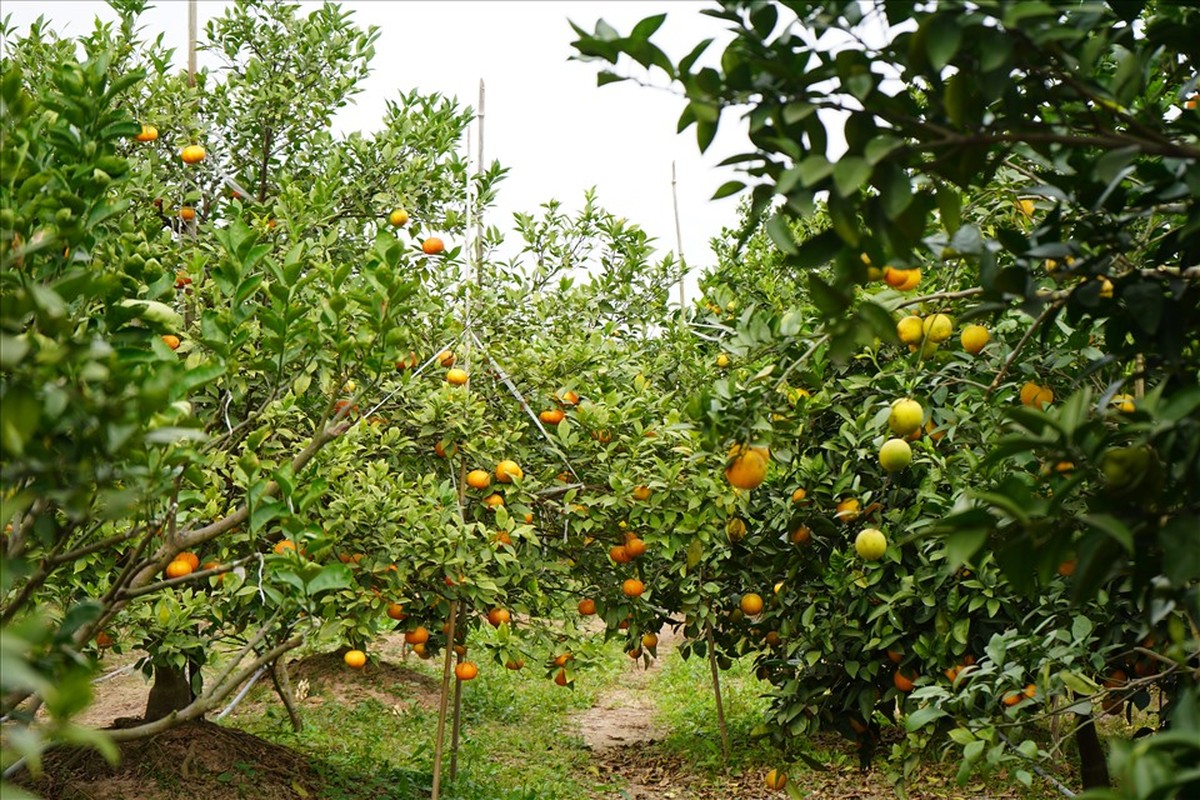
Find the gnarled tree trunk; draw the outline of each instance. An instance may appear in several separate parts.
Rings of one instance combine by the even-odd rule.
[[[144,722],[151,722],[167,716],[173,712],[184,708],[190,704],[194,698],[190,680],[186,669],[170,666],[155,666],[154,671],[154,682],[150,691],[144,717]]]

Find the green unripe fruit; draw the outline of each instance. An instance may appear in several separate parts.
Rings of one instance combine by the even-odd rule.
[[[860,532],[855,538],[855,550],[860,557],[868,561],[876,561],[883,557],[887,548],[887,540],[885,536],[880,530],[873,528],[867,528]]]
[[[894,472],[902,470],[909,466],[912,458],[912,451],[910,445],[904,439],[893,438],[886,441],[880,449],[879,454],[879,462],[887,472]]]
[[[920,427],[924,417],[924,410],[918,402],[909,398],[904,398],[893,403],[888,419],[889,429],[897,436],[908,436]]]

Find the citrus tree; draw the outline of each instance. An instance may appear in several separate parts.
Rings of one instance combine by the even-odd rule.
[[[5,29],[3,235],[4,569],[5,713],[30,719],[42,703],[60,721],[87,704],[94,655],[107,649],[145,651],[141,664],[155,678],[143,724],[113,735],[129,739],[205,713],[254,671],[305,641],[321,597],[354,579],[345,565],[303,562],[279,542],[297,542],[311,524],[309,509],[326,496],[327,482],[310,474],[319,452],[361,425],[344,395],[379,397],[379,385],[414,342],[405,323],[438,299],[421,286],[438,254],[427,242],[460,230],[465,166],[453,151],[471,114],[436,96],[406,95],[392,105],[379,132],[334,140],[329,122],[365,73],[375,33],[360,31],[333,5],[301,18],[292,6],[241,4],[210,25],[208,46],[221,51],[228,66],[190,81],[174,72],[160,44],[137,39],[138,3],[127,3],[119,26],[102,25],[78,42],[58,37],[39,23],[24,37]],[[298,75],[308,82],[307,105],[285,119],[270,116],[284,83]],[[214,653],[222,663],[205,683],[199,669]],[[15,735],[15,751],[36,754],[35,741]],[[411,204],[414,220],[407,226],[391,211]],[[483,198],[497,172],[478,178]]]
[[[793,737],[822,718],[865,738],[899,698],[914,742],[941,725],[961,747],[968,768],[1037,756],[1037,745],[1010,736],[1034,707],[1068,714],[1083,758],[1084,785],[1108,785],[1088,698],[1113,710],[1151,686],[1162,692],[1179,733],[1162,733],[1136,752],[1114,749],[1126,792],[1180,790],[1198,753],[1186,745],[1194,725],[1198,573],[1191,544],[1196,519],[1196,236],[1191,212],[1197,156],[1195,10],[1156,5],[1093,3],[1067,9],[1041,4],[780,3],[726,3],[707,13],[726,22],[733,37],[715,66],[697,66],[708,41],[675,63],[651,41],[664,18],[645,19],[626,37],[602,23],[575,42],[580,57],[659,70],[685,92],[680,128],[694,127],[703,150],[725,116],[740,112],[749,125],[749,151],[726,161],[744,173],[717,193],[749,192],[749,219],[739,238],[765,234],[776,254],[765,263],[798,286],[792,296],[731,266],[711,288],[708,323],[729,326],[727,294],[745,292],[765,305],[741,312],[729,341],[755,357],[738,382],[716,382],[697,410],[715,453],[732,441],[769,443],[787,483],[758,505],[774,541],[754,548],[766,576],[800,578],[799,600],[768,622],[793,625],[796,643],[763,664],[780,674],[776,723]],[[779,399],[794,375],[813,381],[799,437]],[[781,540],[803,523],[818,551],[788,551]],[[797,511],[785,498],[798,487],[818,502]],[[801,298],[799,308],[768,305],[780,297]],[[792,582],[785,580],[776,601],[785,609]],[[629,76],[605,71],[601,83]]]
[[[671,391],[672,339],[659,337],[678,264],[654,256],[644,232],[602,209],[589,194],[582,213],[567,218],[556,203],[515,220],[524,251],[507,264],[492,257],[501,235],[490,228],[474,260],[463,249],[467,166],[455,150],[471,114],[436,96],[403,95],[390,106],[378,132],[334,137],[329,123],[365,74],[375,36],[332,5],[302,17],[292,5],[241,3],[210,24],[205,45],[225,66],[189,79],[174,72],[162,44],[138,39],[139,3],[121,3],[122,19],[76,42],[37,24],[25,37],[6,29],[3,225],[4,447],[4,713],[26,725],[6,741],[5,768],[20,755],[36,761],[40,739],[128,740],[207,713],[253,674],[269,669],[287,702],[285,654],[303,645],[340,648],[350,669],[369,664],[375,636],[397,627],[421,657],[453,647],[463,663],[470,632],[485,623],[497,628],[485,655],[514,670],[534,658],[564,686],[589,659],[581,625],[595,613],[635,643],[659,628],[660,611],[641,599],[649,569],[663,569],[636,533],[667,486],[670,449],[686,438]],[[153,684],[144,716],[99,739],[68,722],[91,699],[90,682],[107,652],[132,653]],[[504,170],[493,164],[470,179],[475,214],[485,209]],[[304,106],[279,114],[295,79],[307,86]],[[43,703],[55,725],[33,724]],[[536,622],[552,616],[578,621],[578,626]]]

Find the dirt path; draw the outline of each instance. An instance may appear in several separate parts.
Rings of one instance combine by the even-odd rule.
[[[654,701],[645,689],[665,658],[674,651],[681,637],[668,627],[658,633],[657,658],[645,666],[642,660],[629,662],[626,673],[618,683],[601,694],[593,706],[578,717],[577,723],[584,741],[592,751],[600,772],[624,784],[624,789],[610,796],[635,800],[653,798],[680,798],[688,796],[665,788],[664,783],[672,780],[672,770],[666,765],[647,765],[644,759],[634,755],[647,752],[644,747],[662,738],[666,733],[657,721]]]

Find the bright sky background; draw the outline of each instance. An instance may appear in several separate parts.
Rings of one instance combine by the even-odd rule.
[[[484,159],[497,159],[511,171],[502,185],[497,207],[485,222],[508,232],[513,211],[531,211],[550,198],[562,200],[568,210],[579,207],[585,189],[595,186],[602,206],[642,226],[656,241],[659,250],[674,250],[676,242],[670,183],[672,160],[676,163],[683,249],[692,271],[687,298],[695,298],[695,271],[713,262],[708,240],[735,221],[736,199],[708,200],[719,185],[736,176],[715,164],[744,145],[740,126],[726,124],[705,157],[698,153],[693,129],[677,135],[674,129],[683,104],[678,94],[625,82],[597,88],[595,63],[567,62],[575,36],[567,18],[590,31],[601,17],[625,34],[643,17],[666,11],[669,17],[656,38],[672,58],[677,59],[703,38],[719,37],[710,50],[715,59],[721,48],[723,23],[698,13],[708,3],[653,0],[614,2],[440,2],[378,0],[344,3],[357,25],[381,28],[371,74],[355,104],[337,120],[340,130],[374,130],[382,117],[385,100],[412,88],[457,97],[462,104],[476,105],[480,78],[486,82]],[[76,35],[90,31],[94,18],[116,19],[105,2],[4,0],[2,10],[20,30],[44,14],[57,30]],[[174,47],[180,68],[186,68],[187,4],[181,0],[163,0],[143,17],[147,38],[165,31],[167,46]],[[202,0],[197,4],[202,39],[205,20],[220,14],[225,2]],[[306,12],[319,4],[301,3]]]

